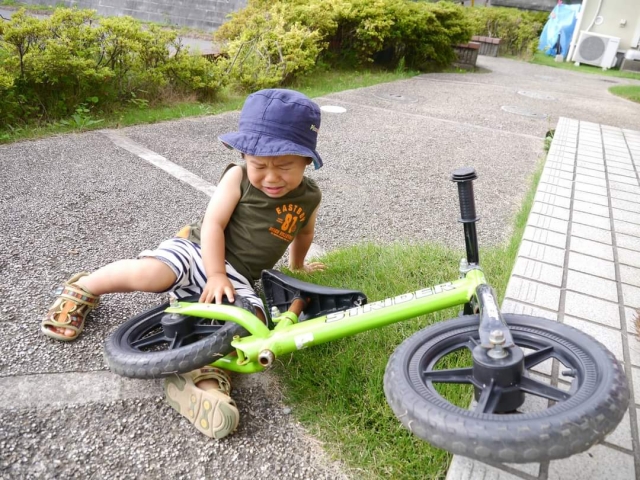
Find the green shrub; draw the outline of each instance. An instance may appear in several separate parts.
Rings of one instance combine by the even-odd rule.
[[[182,46],[176,32],[153,26],[143,27],[140,22],[130,17],[97,18],[96,11],[59,8],[48,18],[40,20],[30,16],[23,10],[17,11],[9,22],[3,22],[0,31],[0,128],[33,119],[49,121],[76,116],[88,119],[93,111],[111,111],[133,100],[141,104],[157,101],[176,92],[211,98],[224,83],[219,67],[201,57],[192,56],[187,48]]]
[[[490,7],[492,8],[467,8],[465,11],[471,23],[474,35],[487,36],[501,38],[500,53],[527,58],[531,57],[537,49],[542,30],[549,16],[547,12],[522,11],[514,8]]]
[[[217,32],[217,39],[226,42],[234,78],[249,86],[255,86],[256,73],[251,73],[256,67],[262,73],[259,78],[266,80],[263,86],[273,86],[285,83],[296,75],[310,71],[318,58],[327,64],[351,67],[376,62],[395,69],[402,59],[406,67],[421,69],[447,65],[454,59],[453,44],[469,41],[471,28],[460,7],[451,3],[433,4],[401,0],[279,0],[274,3],[263,0],[249,0],[248,7],[234,14]],[[289,35],[288,50],[274,54],[274,38],[270,35],[279,32],[275,38],[282,39],[285,32]],[[289,52],[297,62],[291,65],[284,66],[284,60]],[[247,82],[247,76],[254,82]]]
[[[225,50],[227,58],[220,61],[220,68],[224,69],[229,76],[230,81],[249,91],[281,85],[300,75],[308,72],[315,66],[316,60],[321,49],[320,34],[294,21],[290,16],[284,3],[275,3],[269,6],[252,4],[238,14],[218,32],[217,38],[228,41]]]

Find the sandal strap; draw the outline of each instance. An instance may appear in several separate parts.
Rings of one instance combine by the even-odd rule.
[[[198,369],[198,373],[192,378],[194,385],[203,380],[210,379],[217,380],[220,391],[226,395],[230,395],[231,389],[231,384],[229,374],[224,370],[214,367],[207,366],[202,368]]]
[[[71,301],[80,305],[86,305],[94,309],[99,303],[99,296],[94,295],[78,286],[75,284],[65,284],[59,292],[57,292],[59,297]]]

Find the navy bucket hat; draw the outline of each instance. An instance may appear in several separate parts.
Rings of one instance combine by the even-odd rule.
[[[218,139],[228,147],[253,156],[272,156],[295,155],[312,158],[316,170],[324,164],[316,149],[317,138],[320,126],[321,114],[319,106],[304,95],[296,91],[284,89],[265,89],[251,94],[246,100],[240,115],[238,131],[221,135]]]

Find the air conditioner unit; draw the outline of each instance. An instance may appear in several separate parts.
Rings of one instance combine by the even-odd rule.
[[[605,70],[615,66],[617,60],[616,55],[620,41],[620,37],[615,37],[583,31],[580,34],[573,58],[576,67],[583,63],[600,67]]]

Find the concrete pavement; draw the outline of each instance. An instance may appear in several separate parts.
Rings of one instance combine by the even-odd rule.
[[[0,245],[1,295],[0,321],[5,333],[0,339],[0,476],[11,478],[142,478],[171,477],[196,478],[334,478],[359,475],[330,460],[289,414],[271,377],[262,374],[238,379],[235,393],[242,415],[240,432],[220,443],[206,440],[162,402],[159,382],[132,382],[107,373],[102,357],[102,340],[125,319],[158,302],[157,296],[140,294],[106,296],[78,341],[66,345],[40,336],[38,322],[51,301],[50,288],[80,269],[94,269],[106,262],[136,255],[202,214],[208,195],[116,144],[110,132],[89,132],[0,146],[1,184]],[[563,117],[626,129],[636,129],[639,106],[608,94],[611,80],[623,84],[631,81],[584,75],[502,59],[479,58],[487,74],[439,74],[328,95],[315,100],[322,106],[337,105],[348,110],[343,114],[324,114],[319,148],[326,166],[311,174],[324,191],[316,242],[327,250],[363,241],[428,240],[461,246],[455,188],[447,178],[454,168],[472,164],[481,176],[476,183],[481,245],[496,244],[509,237],[512,217],[529,185],[529,178],[543,154],[543,135]],[[213,186],[225,165],[236,158],[217,143],[217,136],[236,127],[238,111],[221,115],[120,129],[117,134],[179,166]],[[531,467],[530,476],[546,474]]]

